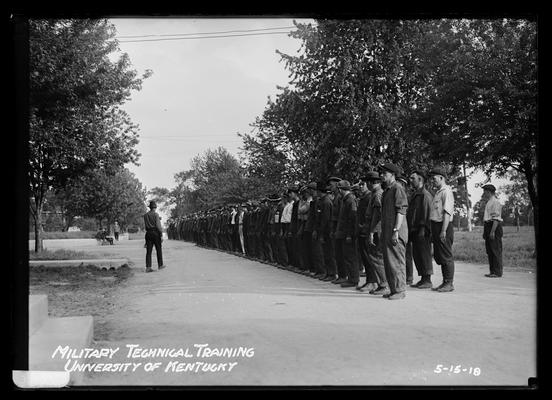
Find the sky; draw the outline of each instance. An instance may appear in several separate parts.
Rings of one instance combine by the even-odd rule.
[[[136,149],[142,154],[139,166],[127,165],[147,190],[157,187],[174,188],[174,174],[189,169],[192,158],[221,145],[237,157],[242,143],[237,133],[250,133],[251,125],[264,109],[270,96],[273,100],[279,91],[277,86],[287,86],[290,80],[289,73],[276,50],[292,55],[298,55],[301,42],[283,33],[293,29],[293,19],[281,18],[246,18],[236,19],[148,18],[130,19],[117,18],[110,20],[116,28],[121,51],[128,54],[133,67],[140,75],[149,69],[154,74],[143,82],[142,90],[133,92],[132,97],[123,107],[129,114],[133,122],[139,124],[140,142]],[[486,177],[477,171],[468,181],[468,191],[474,204],[481,198],[482,190],[474,187]],[[201,34],[205,36],[235,36],[229,37],[190,39],[190,34]],[[170,40],[174,34],[187,34],[188,39]],[[491,183],[498,187],[507,182],[493,177]],[[295,19],[299,22],[316,24],[313,20]],[[259,33],[264,35],[238,36]]]

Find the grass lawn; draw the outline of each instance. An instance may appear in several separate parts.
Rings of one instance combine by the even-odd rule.
[[[85,239],[94,238],[98,231],[73,231],[71,232],[42,232],[41,236],[43,240],[44,239]],[[29,240],[35,240],[35,235],[34,231],[29,233]]]
[[[29,251],[29,260],[69,260],[88,259],[111,258],[115,257],[111,254],[106,253],[100,254],[91,254],[84,252],[65,249],[58,249],[54,251],[48,250],[44,250],[39,252]]]
[[[107,332],[104,320],[114,307],[116,291],[134,273],[130,267],[123,266],[116,270],[105,271],[93,266],[67,267],[46,267],[40,266],[29,268],[29,294],[46,294],[48,298],[49,317],[59,317],[92,315],[94,319],[94,339],[105,337]]]
[[[535,247],[534,231],[533,227],[521,227],[518,233],[517,228],[513,226],[505,226],[503,229],[504,233],[502,241],[503,243],[503,264],[505,268],[526,269],[536,269],[536,258],[532,257]],[[472,232],[455,230],[454,235],[453,254],[455,260],[473,263],[488,264],[488,260],[485,248],[485,244],[482,237],[483,231],[483,227],[474,227]]]

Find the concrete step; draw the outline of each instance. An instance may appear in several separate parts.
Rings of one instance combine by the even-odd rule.
[[[48,302],[47,295],[29,295],[29,337],[31,337],[43,324],[48,318]]]
[[[53,359],[52,357],[58,346],[79,350],[90,346],[93,336],[93,316],[79,316],[76,317],[49,318],[42,325],[33,335],[29,337],[29,370],[36,371],[63,371],[67,360],[60,357],[59,352]],[[81,383],[84,377],[84,372],[71,372],[70,385],[77,385]],[[86,364],[88,360],[79,360]]]
[[[115,259],[92,259],[70,260],[29,260],[29,266],[62,267],[76,267],[88,265],[92,265],[97,267],[101,269],[111,269],[109,270],[117,269],[124,265],[129,265],[129,260],[122,258]]]

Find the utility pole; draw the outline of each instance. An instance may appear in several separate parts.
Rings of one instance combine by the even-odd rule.
[[[467,180],[465,164],[465,162],[463,162],[463,171],[464,179],[465,191],[466,201],[467,213],[468,231],[470,232],[472,231],[472,227],[470,209],[469,198]]]

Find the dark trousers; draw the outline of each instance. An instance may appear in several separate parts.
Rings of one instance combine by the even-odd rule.
[[[286,238],[283,236],[277,235],[276,237],[278,253],[278,260],[279,264],[285,267],[287,267],[289,263],[289,261],[287,249]]]
[[[410,242],[412,246],[412,252],[415,265],[419,276],[429,276],[433,274],[433,267],[431,251],[431,238],[429,234],[422,237],[420,237],[414,232],[410,238]]]
[[[343,252],[343,246],[342,241],[345,239],[334,239],[333,241],[334,245],[335,257],[337,268],[337,273],[339,278],[343,278],[343,279],[347,278],[347,271],[345,267],[343,257],[344,257]]]
[[[452,223],[449,223],[446,231],[444,243],[440,239],[440,234],[442,227],[442,222],[431,221],[431,225],[433,248],[434,261],[441,266],[443,278],[443,282],[453,282],[455,266],[452,253],[452,249],[454,234]]]
[[[302,252],[303,269],[313,272],[315,271],[313,263],[312,250],[312,232],[303,231],[301,239],[302,249],[301,254]]]
[[[326,270],[323,251],[322,243],[320,242],[319,238],[313,239],[311,233],[311,238],[312,260],[312,266],[314,271],[319,274],[326,274]]]
[[[357,246],[356,239],[352,238],[349,243],[346,239],[337,239],[341,242],[343,257],[343,265],[347,275],[348,281],[353,283],[358,284],[359,280],[360,273],[358,265],[357,251]]]
[[[503,272],[502,253],[502,245],[503,229],[501,224],[499,223],[495,230],[495,237],[493,240],[489,238],[493,222],[494,221],[488,221],[484,223],[484,234],[486,251],[488,256],[490,271],[490,273],[500,276],[502,276]]]
[[[114,232],[115,241],[116,239],[118,242],[119,238],[119,232]]]
[[[321,243],[323,252],[324,258],[325,271],[326,275],[334,276],[337,275],[337,268],[335,258],[335,251],[333,240],[332,238],[331,240],[329,234],[325,234],[323,237],[324,243]]]
[[[406,267],[406,279],[407,283],[412,283],[413,279],[413,249],[412,242],[409,240],[406,245],[405,261]]]
[[[362,236],[358,238],[358,252],[360,256],[361,263],[364,267],[366,275],[366,283],[377,283],[378,281],[375,271],[375,269],[370,267],[369,245],[368,241],[368,237]]]
[[[148,230],[145,235],[146,247],[146,268],[151,268],[152,264],[152,250],[155,245],[158,267],[163,266],[162,248],[161,239],[161,235],[158,231],[154,230]]]
[[[373,241],[375,245],[368,244],[368,263],[369,267],[373,272],[376,277],[379,286],[384,287],[388,286],[385,270],[383,256],[382,248],[381,237],[379,233],[374,233]]]

